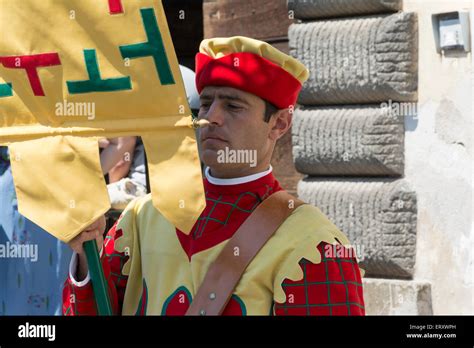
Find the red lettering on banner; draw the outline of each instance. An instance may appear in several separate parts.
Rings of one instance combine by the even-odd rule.
[[[25,69],[31,86],[35,96],[43,96],[45,95],[39,78],[37,68],[42,67],[47,67],[52,66],[61,65],[60,59],[58,53],[47,53],[43,54],[28,55],[20,56],[16,56],[0,57],[0,62],[3,66],[7,68],[18,69]]]
[[[116,14],[123,13],[123,7],[121,1],[122,0],[108,0],[109,4],[110,14]]]

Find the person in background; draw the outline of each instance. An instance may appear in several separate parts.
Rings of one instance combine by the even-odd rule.
[[[143,144],[140,138],[131,136],[132,137],[124,137],[104,139],[100,141],[99,146],[104,149],[101,153],[101,164],[104,175],[108,173],[109,182],[107,186],[109,194],[112,209],[117,210],[123,210],[129,202],[135,198],[143,196],[147,193],[146,179],[145,156]]]
[[[199,112],[200,104],[200,99],[199,94],[196,87],[195,80],[195,72],[187,67],[180,65],[180,69],[183,80],[188,101],[190,107],[193,114],[193,116],[197,117]]]
[[[72,253],[69,247],[24,217],[19,213],[7,147],[0,147],[0,247],[4,250],[0,255],[0,315],[61,315],[61,292],[64,279],[68,273],[68,266]],[[11,250],[23,250],[24,254],[17,257]]]
[[[99,144],[104,149],[101,154],[101,163],[104,174],[108,174],[109,178],[108,188],[112,209],[117,210],[123,210],[129,202],[138,197],[141,197],[147,194],[145,155],[144,145],[140,137],[121,137],[112,139],[102,139]],[[184,83],[189,105],[194,114],[196,115],[200,105],[199,96],[195,84],[195,73],[190,69],[180,65],[180,69]]]

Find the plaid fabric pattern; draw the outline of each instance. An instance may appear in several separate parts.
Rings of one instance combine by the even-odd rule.
[[[271,174],[253,182],[229,186],[222,186],[214,185],[205,180],[206,207],[191,231],[188,235],[178,230],[177,235],[183,249],[191,260],[192,255],[199,252],[210,248],[232,237],[239,227],[250,215],[259,204],[271,194],[282,189],[277,181]]]
[[[191,234],[195,240],[203,236],[204,232],[209,233],[214,231],[229,224],[231,216],[233,220],[237,217],[234,215],[241,215],[243,219],[237,219],[240,220],[247,218],[263,200],[267,198],[270,194],[274,192],[274,188],[269,185],[264,186],[265,191],[263,194],[255,193],[250,191],[242,192],[236,197],[230,194],[228,195],[217,194],[211,191],[206,191],[206,206],[205,210],[201,215],[192,230]]]
[[[335,249],[325,243],[321,243],[317,247],[322,257],[322,261],[318,264],[314,264],[303,258],[299,263],[304,275],[303,280],[297,281],[285,280],[282,286],[285,292],[287,299],[284,304],[275,303],[274,308],[275,315],[321,315],[325,316],[350,315],[365,315],[362,282],[358,265],[355,257],[342,257],[338,255],[351,255],[348,249],[337,245],[335,256],[331,254]]]

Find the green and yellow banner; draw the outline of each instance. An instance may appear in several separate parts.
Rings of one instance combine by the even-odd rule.
[[[9,146],[12,170],[17,194],[20,213],[63,241],[68,241],[110,208],[107,191],[100,166],[98,138],[134,135],[142,137],[147,153],[153,204],[168,220],[185,233],[189,232],[205,206],[200,165],[191,114],[161,2],[155,0],[0,0],[0,144]]]

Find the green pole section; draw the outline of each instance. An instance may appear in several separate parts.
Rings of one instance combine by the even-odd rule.
[[[112,307],[110,301],[107,284],[100,261],[99,253],[98,253],[96,241],[92,240],[84,243],[84,248],[86,255],[89,270],[97,306],[98,314],[102,316],[109,316],[113,315]]]

